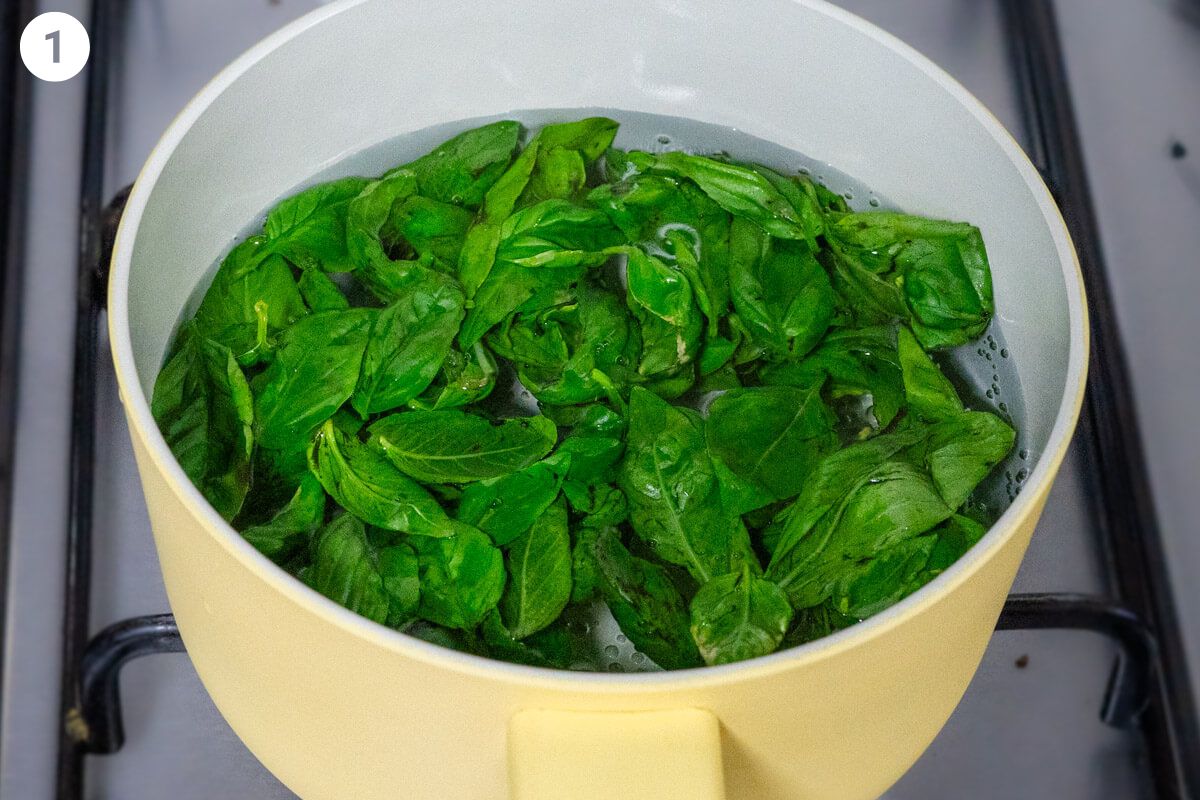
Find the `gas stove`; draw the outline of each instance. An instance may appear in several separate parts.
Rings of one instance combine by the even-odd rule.
[[[983,665],[950,723],[887,800],[946,798],[1185,798],[1200,792],[1200,729],[1187,663],[1200,664],[1200,541],[1191,535],[1197,518],[1200,433],[1190,419],[1189,399],[1200,396],[1200,353],[1182,347],[1200,288],[1194,257],[1200,247],[1200,21],[1190,0],[843,0],[839,4],[870,19],[931,57],[979,97],[1020,140],[1057,198],[1079,250],[1092,311],[1093,353],[1085,413]],[[0,568],[6,568],[0,708],[0,796],[16,798],[284,798],[294,796],[253,758],[218,714],[184,655],[167,605],[104,335],[103,264],[126,188],[175,112],[220,68],[254,42],[321,3],[310,0],[13,2],[1,14],[17,31],[40,10],[66,10],[87,24],[92,40],[91,67],[74,80],[48,85],[25,75],[7,40],[0,47],[0,140],[4,275],[0,329],[0,481],[12,477],[0,503],[8,521],[0,540]]]

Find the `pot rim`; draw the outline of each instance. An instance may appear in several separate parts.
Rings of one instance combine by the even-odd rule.
[[[350,633],[399,654],[454,671],[548,689],[586,690],[598,693],[658,693],[763,677],[834,655],[880,635],[929,608],[966,581],[1003,547],[1029,517],[1036,514],[1068,447],[1083,400],[1089,344],[1088,316],[1081,270],[1066,225],[1045,184],[1017,142],[983,104],[947,73],[906,43],[856,15],[821,0],[792,0],[849,27],[902,56],[968,110],[1016,167],[1048,224],[1066,283],[1070,340],[1064,392],[1043,454],[1031,472],[1024,489],[976,545],[927,585],[876,615],[834,634],[782,651],[736,663],[653,673],[576,672],[497,661],[435,645],[366,619],[314,591],[263,556],[211,507],[180,467],[154,421],[134,363],[128,316],[129,274],[138,227],[158,177],[193,124],[226,88],[272,51],[321,22],[369,0],[339,0],[307,14],[260,41],[218,73],[177,115],[148,157],[130,193],[115,240],[108,288],[109,334],[120,392],[133,435],[139,438],[153,464],[187,508],[233,557],[299,606]]]

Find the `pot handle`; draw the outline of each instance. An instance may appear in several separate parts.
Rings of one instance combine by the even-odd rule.
[[[593,712],[531,709],[518,712],[510,721],[508,744],[510,800],[670,800],[725,800],[719,721],[713,714],[703,709],[684,708],[652,711],[622,712]]]

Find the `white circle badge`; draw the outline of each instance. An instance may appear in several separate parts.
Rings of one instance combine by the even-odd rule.
[[[20,39],[20,53],[26,68],[35,76],[46,81],[57,82],[69,79],[78,74],[87,62],[90,52],[90,41],[86,28],[74,17],[64,12],[46,12],[32,19],[25,28]]]

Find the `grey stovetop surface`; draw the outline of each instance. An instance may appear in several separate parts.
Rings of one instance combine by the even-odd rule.
[[[1200,30],[1171,11],[1168,0],[1058,0],[1110,271],[1133,371],[1154,484],[1194,663],[1200,655],[1200,538],[1193,536],[1200,443],[1186,400],[1200,395],[1200,350],[1185,344],[1200,288],[1198,207],[1200,195]],[[51,797],[55,743],[71,349],[72,297],[83,80],[36,86],[19,413],[18,455],[6,645],[9,661],[0,709],[0,797]],[[1113,652],[1110,643],[1088,633],[998,633],[960,709],[923,759],[887,796],[891,800],[1018,797],[1083,800],[1145,797],[1135,740],[1101,725],[1097,714]],[[255,761],[221,720],[184,656],[163,655],[132,663],[123,676],[128,742],[118,755],[88,758],[88,797],[193,800],[232,797],[279,798],[292,796]],[[109,163],[110,193],[131,180],[158,136],[185,101],[219,68],[262,36],[318,4],[315,0],[147,0],[130,4],[127,39],[115,94]],[[107,356],[101,359],[93,624],[96,629],[127,616],[164,611],[167,606]],[[907,40],[957,77],[1019,135],[1021,131],[995,2],[982,0],[843,0],[842,4]],[[1017,590],[1103,591],[1080,456],[1070,453],[1018,580]],[[83,0],[63,0],[41,5],[86,17]],[[1191,156],[1168,159],[1169,141],[1191,144]]]

